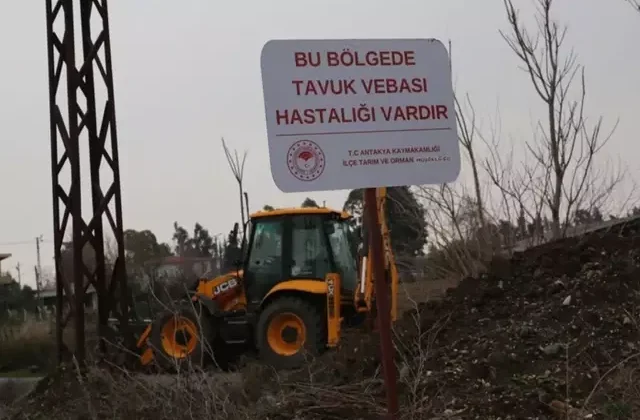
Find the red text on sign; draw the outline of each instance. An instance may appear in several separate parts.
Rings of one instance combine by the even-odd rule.
[[[275,112],[276,121],[277,125],[299,125],[322,124],[326,123],[331,124],[339,124],[375,122],[379,112],[385,121],[418,121],[448,119],[448,109],[446,105],[418,105],[367,107],[366,104],[362,104],[358,107],[344,108],[335,108],[277,109]]]
[[[331,51],[327,52],[324,56],[319,52],[294,52],[294,60],[296,67],[320,67],[323,63],[323,57],[325,60],[325,64],[330,67],[336,67],[340,66],[345,67],[361,67],[412,66],[416,66],[415,52],[410,50],[406,51],[375,51],[361,52],[345,49],[341,52]]]
[[[427,93],[427,79],[425,78],[399,79],[387,78],[385,79],[377,79],[361,80],[361,84],[364,90],[367,94],[410,93]]]
[[[304,96],[313,95],[326,95],[328,94],[339,95],[358,94],[354,88],[355,80],[340,80],[292,80],[292,84],[295,86],[297,95],[306,95]]]
[[[291,80],[295,88],[297,96],[322,95],[353,95],[357,94],[356,86],[360,86],[366,94],[427,93],[428,91],[426,78],[399,79],[389,78],[381,78],[379,79],[361,79],[358,85],[354,79],[322,80]]]
[[[363,103],[360,107],[344,108],[321,108],[293,109],[276,110],[276,124],[281,125],[312,124],[322,123],[336,124],[360,122],[368,122],[376,120],[376,113],[374,108],[365,106],[367,105]]]
[[[383,117],[387,121],[408,121],[431,120],[448,119],[447,105],[420,105],[416,106],[412,105],[407,106],[386,106],[380,107]]]

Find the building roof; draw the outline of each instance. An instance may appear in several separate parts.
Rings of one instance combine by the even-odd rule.
[[[351,217],[348,212],[340,211],[324,207],[301,207],[299,208],[283,208],[271,210],[264,210],[256,212],[250,215],[251,218],[257,218],[287,215],[321,214],[336,214],[345,219],[347,219]]]
[[[47,287],[40,291],[40,296],[43,298],[48,298],[55,297],[57,292],[55,285],[52,287]],[[96,294],[97,292],[93,286],[94,285],[89,285],[86,291],[86,295]],[[72,290],[74,290],[73,284],[72,286]]]
[[[0,253],[0,261],[4,260],[5,259],[9,258],[13,255],[9,253]]]

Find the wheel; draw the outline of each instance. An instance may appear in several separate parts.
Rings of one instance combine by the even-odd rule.
[[[193,367],[203,367],[208,350],[207,343],[211,340],[212,330],[208,313],[202,310],[197,313],[198,306],[194,308],[186,305],[174,312],[165,312],[153,322],[150,338],[150,342],[153,348],[156,360],[165,368],[172,370]]]
[[[289,297],[283,297],[272,302],[261,312],[256,330],[256,345],[261,359],[267,364],[277,369],[292,369],[305,364],[307,355],[316,356],[324,350],[326,342],[325,328],[322,313],[311,303],[299,298]]]

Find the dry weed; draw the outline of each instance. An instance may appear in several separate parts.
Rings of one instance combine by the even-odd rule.
[[[40,370],[49,368],[55,357],[55,348],[54,337],[52,327],[49,321],[28,320],[20,324],[3,327],[7,336],[0,341],[0,372],[3,372],[26,369],[36,369]],[[10,334],[6,333],[7,329],[11,330]]]

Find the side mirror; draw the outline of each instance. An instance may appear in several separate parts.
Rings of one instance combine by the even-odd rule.
[[[234,241],[237,241],[239,229],[239,225],[237,222],[235,224],[234,222],[234,226],[231,232],[231,235],[234,239]]]

